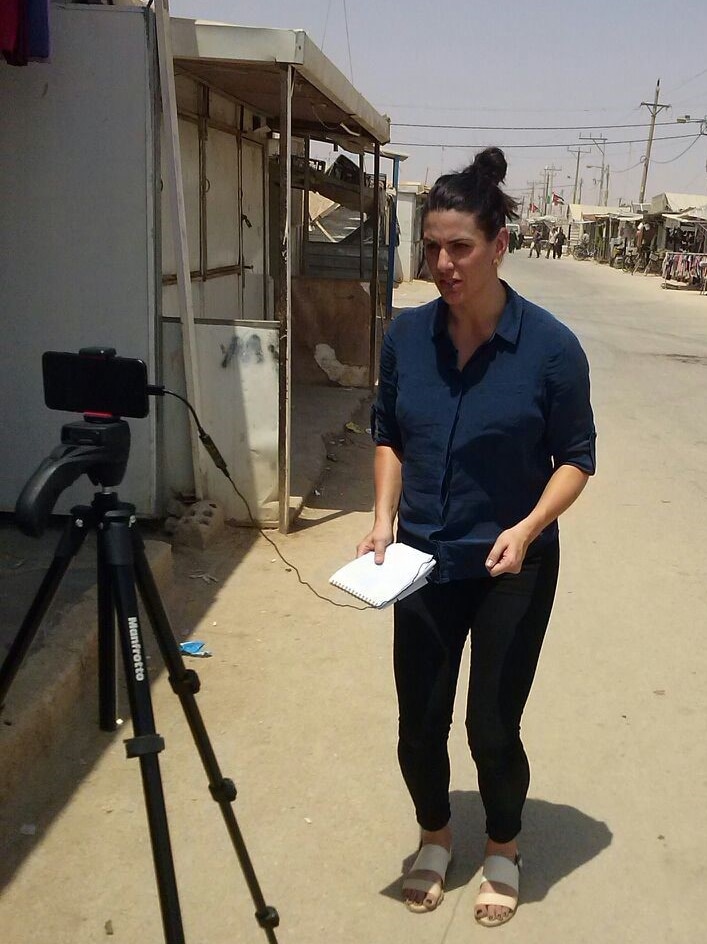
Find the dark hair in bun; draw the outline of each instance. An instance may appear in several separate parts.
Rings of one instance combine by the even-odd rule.
[[[423,213],[423,221],[428,212],[440,210],[455,210],[474,214],[478,224],[489,240],[493,239],[508,220],[518,218],[517,201],[501,190],[499,185],[506,179],[507,163],[503,153],[498,147],[490,147],[476,154],[473,163],[461,171],[443,175],[437,180],[428,194]]]

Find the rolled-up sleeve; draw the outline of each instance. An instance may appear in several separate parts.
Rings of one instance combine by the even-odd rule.
[[[547,441],[555,469],[564,464],[572,465],[592,476],[596,470],[596,433],[590,398],[590,384],[589,365],[585,354],[579,342],[574,335],[570,335],[561,349],[550,358],[546,380],[547,406]]]
[[[371,430],[373,439],[376,445],[389,445],[397,451],[401,449],[401,436],[396,417],[397,383],[397,368],[394,343],[390,331],[384,337],[381,351],[377,398],[371,409]]]

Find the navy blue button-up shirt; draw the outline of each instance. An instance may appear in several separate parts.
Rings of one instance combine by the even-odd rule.
[[[493,337],[477,350],[461,371],[457,368],[457,353],[447,330],[448,307],[441,297],[421,307],[404,311],[391,323],[382,345],[378,396],[372,410],[372,430],[375,444],[391,446],[402,459],[402,492],[398,515],[398,539],[435,555],[438,565],[432,578],[442,581],[487,575],[485,560],[498,535],[527,516],[536,505],[555,468],[568,463],[592,475],[595,470],[595,431],[590,399],[588,361],[575,335],[549,312],[529,302],[504,283],[508,299]],[[537,548],[557,538],[557,522],[546,528],[532,545]]]

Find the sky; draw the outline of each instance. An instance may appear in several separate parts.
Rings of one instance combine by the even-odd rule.
[[[552,167],[552,189],[571,202],[577,167],[577,147],[582,147],[579,166],[583,203],[597,203],[603,154],[590,138],[606,138],[603,161],[609,169],[609,203],[638,201],[651,114],[640,102],[653,103],[657,80],[661,79],[659,103],[671,106],[658,112],[644,199],[665,191],[707,194],[707,132],[707,82],[707,0],[660,0],[508,0],[504,3],[474,0],[406,0],[170,0],[171,14],[245,25],[302,29],[378,111],[391,117],[391,145],[410,156],[401,166],[401,180],[432,183],[441,173],[463,168],[483,146],[502,146],[509,166],[505,189],[526,201],[542,192],[547,168]],[[678,124],[676,119],[687,114],[692,121]]]

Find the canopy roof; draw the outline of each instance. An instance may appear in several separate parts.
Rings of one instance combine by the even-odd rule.
[[[703,194],[689,194],[668,192],[664,192],[653,197],[651,201],[651,214],[656,214],[668,212],[679,213],[691,209],[707,205],[707,195]]]
[[[629,206],[609,206],[578,204],[569,204],[568,218],[573,222],[590,222],[597,219],[609,217],[629,220],[635,220],[642,219],[642,214],[634,213]]]
[[[225,93],[266,118],[271,128],[279,130],[281,76],[284,66],[291,65],[296,72],[292,100],[292,132],[296,135],[308,135],[314,139],[336,143],[353,152],[372,151],[374,142],[384,144],[389,141],[390,120],[375,109],[317,47],[303,30],[259,28],[172,17],[170,21],[172,48],[175,67],[214,88]]]

